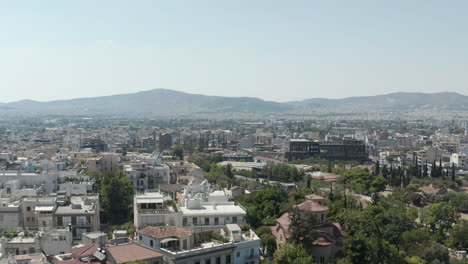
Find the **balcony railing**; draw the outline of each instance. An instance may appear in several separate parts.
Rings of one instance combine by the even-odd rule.
[[[252,254],[254,255],[250,255],[245,257],[245,261],[253,260],[255,259],[259,259],[259,254]]]

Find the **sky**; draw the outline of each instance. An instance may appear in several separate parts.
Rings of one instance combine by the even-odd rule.
[[[439,92],[450,91],[468,95],[468,1],[396,0],[389,1],[371,0],[284,1],[268,0],[200,0],[182,1],[56,0],[0,1],[0,102],[9,102],[27,99],[42,101],[120,94],[162,88],[207,95],[256,97],[279,102],[317,97],[332,98],[383,94],[395,92]]]

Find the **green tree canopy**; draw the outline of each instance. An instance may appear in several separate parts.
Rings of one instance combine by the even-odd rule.
[[[106,174],[103,178],[99,191],[100,193],[102,214],[101,215],[103,222],[107,222],[113,225],[120,225],[132,220],[133,190],[132,185],[123,172],[118,172],[114,174]]]
[[[301,245],[288,243],[282,248],[278,250],[274,253],[274,263],[277,264],[309,264],[313,263],[312,258],[304,249]]]

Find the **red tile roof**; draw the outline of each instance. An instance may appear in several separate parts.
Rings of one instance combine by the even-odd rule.
[[[185,238],[190,237],[193,235],[193,231],[191,228],[185,227],[167,226],[169,227],[158,227],[148,226],[143,229],[139,230],[138,233],[157,239],[161,239],[173,237],[181,238]]]
[[[162,254],[138,244],[132,244],[127,244],[108,247],[107,250],[108,254],[110,254],[116,263],[123,263],[140,260],[144,260],[156,258],[164,256]]]
[[[98,261],[92,261],[90,262],[86,261],[82,261],[78,259],[69,259],[71,260],[55,261],[54,260],[54,264],[96,264],[101,263]]]
[[[97,249],[96,245],[92,244],[91,245],[87,245],[71,249],[70,252],[71,253],[73,257],[78,258],[82,257],[91,256],[97,251]]]
[[[283,231],[285,237],[287,240],[290,236],[290,229],[289,231],[290,222],[289,213],[284,213],[280,218],[276,219],[276,221],[278,224],[279,225],[274,228],[281,228]],[[278,233],[275,229],[275,233],[274,231],[273,235],[278,235]]]
[[[328,209],[328,207],[321,204],[315,201],[308,200],[294,207],[302,211],[316,212],[320,212],[327,211]]]

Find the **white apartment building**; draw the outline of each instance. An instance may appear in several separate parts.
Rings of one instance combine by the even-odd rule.
[[[450,163],[455,165],[455,167],[462,169],[468,169],[467,157],[466,154],[462,153],[452,153],[450,157]]]
[[[186,196],[180,206],[176,205],[169,196],[165,196],[159,192],[147,192],[143,194],[136,194],[134,200],[134,223],[137,227],[149,224],[163,226],[165,225],[191,227],[197,232],[206,231],[215,231],[219,232],[226,224],[237,224],[241,225],[245,223],[246,210],[241,206],[231,202],[223,191],[214,191],[216,192],[205,194],[199,193]]]
[[[148,189],[155,189],[161,184],[169,184],[171,179],[170,174],[170,169],[168,165],[162,163],[159,157],[154,156],[144,161],[134,161],[128,164],[125,164],[123,168],[124,172],[129,180],[133,183],[134,189],[140,191]]]
[[[166,196],[159,192],[146,192],[144,193],[135,195],[134,200],[134,226],[139,227],[145,225],[156,225],[163,226],[167,225],[172,226],[182,226],[182,212],[178,210],[177,206],[168,205],[166,201],[172,201],[171,197]]]

